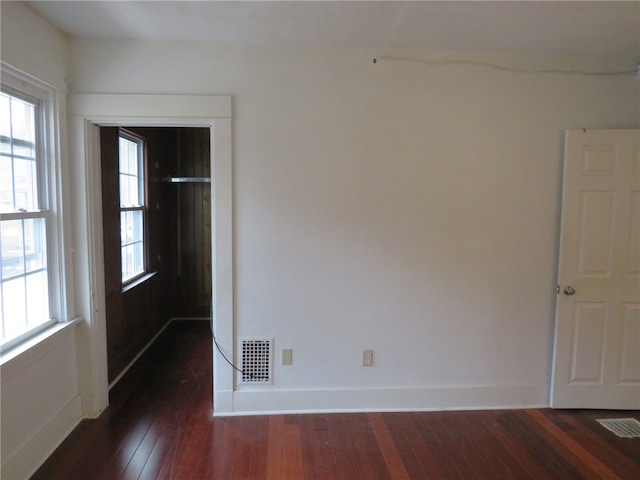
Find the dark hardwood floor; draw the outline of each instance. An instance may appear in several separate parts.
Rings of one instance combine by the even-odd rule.
[[[640,412],[584,411],[559,411],[547,409],[453,412],[279,415],[212,418],[212,350],[207,321],[183,321],[172,323],[111,392],[110,406],[99,419],[83,421],[31,479],[37,480],[198,479],[346,479],[640,479],[640,438],[625,439],[615,436],[596,423],[595,418],[640,417]]]

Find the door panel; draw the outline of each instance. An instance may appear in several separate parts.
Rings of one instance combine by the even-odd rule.
[[[639,279],[640,237],[640,130],[573,130],[566,133],[560,257],[551,405],[558,408],[593,408],[640,409],[640,283]]]
[[[631,385],[640,383],[640,304],[626,304],[625,309],[624,324],[622,341],[622,356],[620,376],[620,382],[624,384]]]
[[[600,384],[602,380],[602,362],[604,354],[604,347],[603,343],[607,313],[607,304],[576,304],[574,310],[574,335],[572,339],[571,375],[570,384]]]
[[[606,276],[610,275],[612,248],[611,250],[614,191],[590,191],[581,193],[579,234],[580,242],[577,252],[579,256],[577,275],[582,276],[591,276],[595,275]]]

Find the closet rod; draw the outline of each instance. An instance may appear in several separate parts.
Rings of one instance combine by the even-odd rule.
[[[166,177],[162,179],[163,182],[174,183],[210,183],[211,181],[210,177]]]

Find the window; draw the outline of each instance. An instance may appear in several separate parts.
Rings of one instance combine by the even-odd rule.
[[[126,283],[144,274],[146,270],[145,251],[145,209],[144,144],[143,139],[121,128],[119,139],[119,169],[120,203],[121,251],[122,265],[122,282]]]
[[[50,313],[50,279],[48,247],[48,235],[52,219],[47,196],[47,177],[44,142],[45,138],[46,104],[40,99],[21,92],[11,91],[3,86],[0,96],[0,239],[1,261],[0,296],[0,346],[11,346],[32,333],[54,322]]]

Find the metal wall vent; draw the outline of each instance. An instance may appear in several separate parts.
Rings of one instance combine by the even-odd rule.
[[[244,383],[271,383],[271,371],[273,347],[273,339],[241,339],[241,350],[242,360],[241,371],[241,381]]]
[[[596,421],[619,437],[627,438],[640,437],[640,422],[634,418],[622,418],[618,419],[597,419]]]

